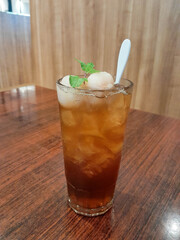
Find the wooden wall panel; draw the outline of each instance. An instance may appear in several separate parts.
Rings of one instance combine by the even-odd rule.
[[[0,89],[3,89],[15,86],[20,85],[28,84],[33,82],[32,76],[31,51],[30,17],[26,16],[11,14],[3,12],[0,12]]]
[[[55,82],[58,78],[67,74],[77,74],[81,72],[79,65],[74,59],[74,57],[86,62],[91,61],[95,64],[97,69],[106,71],[115,74],[119,48],[122,42],[126,38],[130,38],[132,42],[132,49],[124,77],[133,81],[135,85],[132,103],[132,107],[146,111],[176,117],[180,117],[180,109],[178,105],[180,101],[180,69],[178,65],[180,61],[180,43],[179,32],[180,20],[178,14],[180,10],[179,0],[150,0],[146,1],[142,0],[101,0],[52,0],[31,0],[31,20],[33,59],[33,75],[37,84],[51,88],[55,88]]]

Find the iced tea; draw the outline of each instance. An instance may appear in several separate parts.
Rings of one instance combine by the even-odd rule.
[[[59,102],[61,125],[62,136],[64,157],[65,171],[67,183],[70,206],[78,213],[85,215],[92,216],[101,214],[107,211],[112,205],[112,201],[120,163],[125,127],[131,99],[132,83],[127,80],[121,80],[125,82],[126,87],[118,86],[113,89],[105,91],[95,91],[79,89],[71,89],[60,84],[60,80],[57,84],[58,97],[60,96]],[[63,102],[66,98],[69,102]]]

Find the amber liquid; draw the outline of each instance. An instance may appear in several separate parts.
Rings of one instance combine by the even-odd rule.
[[[66,108],[59,104],[60,110],[61,125],[63,145],[65,169],[69,198],[72,206],[76,206],[77,205],[85,209],[96,209],[106,205],[112,201],[120,163],[122,146],[124,137],[124,132],[131,98],[131,94],[118,93],[106,98],[97,98],[93,96],[81,96],[81,100],[79,106]]]

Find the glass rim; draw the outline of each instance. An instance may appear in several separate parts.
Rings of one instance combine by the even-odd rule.
[[[82,93],[91,93],[106,92],[106,93],[111,92],[117,92],[117,89],[102,89],[104,90],[100,89],[99,90],[97,89],[88,89],[78,88],[74,88],[64,85],[60,82],[63,78],[62,76],[61,78],[56,81],[56,85],[68,90],[69,90]],[[122,89],[127,90],[132,88],[134,84],[131,80],[125,78],[121,78],[121,80],[126,81],[128,84],[128,86],[124,86],[124,85],[120,83],[120,85],[118,84],[116,85],[122,86]],[[76,76],[84,77],[84,75],[78,75]]]

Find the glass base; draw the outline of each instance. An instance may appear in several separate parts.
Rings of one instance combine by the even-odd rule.
[[[102,215],[105,213],[112,207],[113,203],[113,199],[107,204],[104,206],[98,208],[92,209],[83,208],[80,206],[72,203],[70,199],[68,199],[68,203],[72,210],[76,213],[81,215],[90,217]]]

